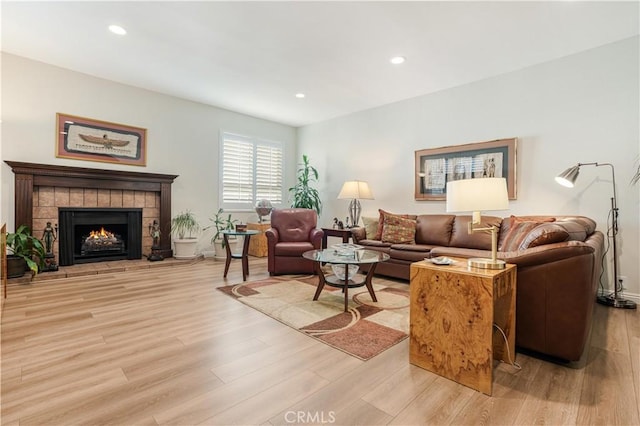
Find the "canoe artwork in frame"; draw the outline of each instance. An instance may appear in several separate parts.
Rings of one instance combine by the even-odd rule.
[[[115,123],[57,113],[56,118],[57,125],[56,132],[56,157],[92,161],[96,161],[129,165],[146,166],[146,129]]]
[[[509,200],[516,200],[516,154],[517,138],[510,138],[497,140],[415,151],[415,200],[446,200],[446,185],[449,181],[465,179],[472,179],[488,177],[506,177]]]

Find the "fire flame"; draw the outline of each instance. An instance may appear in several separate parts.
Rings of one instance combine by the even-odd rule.
[[[95,239],[106,238],[113,238],[114,235],[111,232],[105,231],[103,227],[101,227],[100,231],[91,231],[89,237],[88,235],[87,239],[91,238]]]

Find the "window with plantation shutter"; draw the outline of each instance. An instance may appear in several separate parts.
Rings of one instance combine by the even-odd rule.
[[[223,132],[221,137],[220,168],[220,192],[221,207],[225,209],[253,209],[257,200],[268,199],[274,205],[281,204],[283,199],[283,143],[260,140],[260,139]]]

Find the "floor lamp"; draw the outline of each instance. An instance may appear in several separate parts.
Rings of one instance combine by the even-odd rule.
[[[612,238],[613,258],[614,293],[607,295],[601,295],[597,297],[597,302],[604,305],[617,308],[636,309],[636,303],[632,301],[621,298],[618,293],[620,285],[618,271],[617,238],[618,228],[618,213],[614,166],[609,163],[603,163],[592,162],[588,163],[580,163],[567,169],[555,178],[556,182],[566,187],[572,188],[578,178],[580,166],[593,166],[597,167],[604,166],[610,166],[612,174],[613,196],[611,199],[611,213],[612,221],[610,238]]]

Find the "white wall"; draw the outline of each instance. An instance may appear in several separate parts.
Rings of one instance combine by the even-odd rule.
[[[607,218],[612,190],[610,169],[606,167],[583,167],[575,189],[571,190],[557,185],[553,179],[556,174],[579,162],[610,162],[615,164],[619,206],[621,275],[628,276],[628,295],[640,296],[639,209],[639,189],[629,185],[639,153],[639,41],[636,37],[529,68],[433,94],[422,96],[298,129],[299,153],[308,155],[321,173],[320,187],[325,208],[320,222],[329,226],[332,216],[345,217],[348,201],[335,199],[344,180],[368,180],[376,200],[362,202],[364,215],[376,216],[378,207],[394,212],[421,213],[444,213],[444,201],[418,202],[414,200],[414,150],[513,137],[518,137],[517,162],[517,200],[511,202],[509,211],[501,214],[577,214],[591,217],[598,222],[599,229],[606,232]]]
[[[189,101],[97,78],[12,55],[2,53],[2,104],[1,159],[47,164],[180,175],[172,186],[172,214],[188,208],[206,225],[211,223],[207,220],[218,208],[218,144],[220,130],[285,142],[286,187],[292,186],[295,179],[296,157],[296,128]],[[147,167],[128,166],[55,158],[55,120],[57,112],[147,128]],[[0,222],[5,221],[10,231],[14,229],[14,176],[9,166],[2,161]],[[233,215],[244,221],[251,218],[258,220],[254,212]],[[208,237],[201,240],[201,250],[208,246]]]

